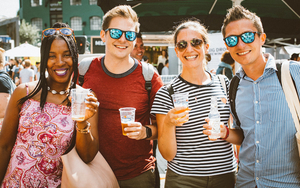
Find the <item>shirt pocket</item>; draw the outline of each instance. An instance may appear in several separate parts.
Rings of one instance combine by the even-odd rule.
[[[267,110],[269,114],[269,119],[273,122],[278,122],[285,121],[291,116],[290,111],[290,110],[286,101],[283,91],[279,91],[277,92],[268,94],[268,108]]]

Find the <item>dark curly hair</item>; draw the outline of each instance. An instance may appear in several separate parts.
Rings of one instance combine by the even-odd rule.
[[[44,106],[45,105],[48,92],[47,88],[48,86],[47,80],[45,74],[46,69],[49,56],[49,52],[52,44],[54,40],[60,38],[66,41],[67,44],[71,54],[73,62],[73,76],[71,85],[69,89],[69,93],[72,88],[76,88],[76,86],[78,75],[78,50],[76,42],[73,35],[69,36],[62,35],[62,34],[58,32],[53,35],[48,37],[45,37],[42,41],[40,52],[41,52],[40,74],[40,78],[36,86],[32,92],[28,95],[24,97],[19,100],[19,104],[22,104],[27,100],[31,98],[37,94],[42,89],[40,101],[40,106],[42,110]],[[57,22],[51,27],[54,28],[70,28],[68,24]],[[68,106],[72,105],[71,104],[67,96],[63,102],[68,101]]]

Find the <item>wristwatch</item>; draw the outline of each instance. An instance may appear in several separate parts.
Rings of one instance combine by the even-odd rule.
[[[143,139],[146,139],[152,137],[152,131],[150,127],[146,126],[145,125],[146,131],[146,138]]]

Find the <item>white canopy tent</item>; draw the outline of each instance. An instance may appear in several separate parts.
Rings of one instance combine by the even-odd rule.
[[[6,51],[5,54],[5,56],[14,57],[40,57],[40,48],[27,43],[24,43],[19,46]]]

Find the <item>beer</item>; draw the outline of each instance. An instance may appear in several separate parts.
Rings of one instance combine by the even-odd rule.
[[[125,123],[121,122],[122,128],[122,134],[125,136],[127,136],[127,133],[131,133],[133,131],[127,131],[125,132],[124,128],[128,127],[128,123]]]
[[[84,121],[85,117],[86,116],[76,115],[72,115],[72,120],[78,121],[81,122],[79,121]]]

